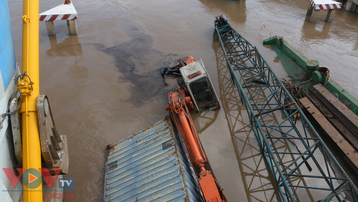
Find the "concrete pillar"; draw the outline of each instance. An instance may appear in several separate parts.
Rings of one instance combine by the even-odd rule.
[[[316,14],[319,10],[316,11],[314,8],[312,11],[311,17],[310,15],[309,20],[311,23],[315,23],[316,21]]]
[[[345,9],[346,11],[350,11],[351,10],[352,2],[348,1],[347,1],[345,5]]]
[[[53,21],[45,21],[46,23],[46,25],[48,33],[49,36],[53,36],[56,35],[55,29]]]
[[[310,3],[306,14],[306,15],[311,16],[314,9]]]
[[[76,23],[75,20],[67,20],[67,23],[70,36],[71,35],[76,35],[78,34],[77,29]]]
[[[328,13],[326,18],[326,22],[332,22],[333,20],[334,15],[336,10],[335,9],[332,9],[328,10]]]

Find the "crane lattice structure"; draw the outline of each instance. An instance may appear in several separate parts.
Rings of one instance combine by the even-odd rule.
[[[341,202],[352,201],[357,201],[358,197],[358,193],[357,189],[305,116],[294,100],[255,47],[232,28],[224,17],[220,16],[215,19],[215,26],[218,37],[221,44],[232,79],[238,91],[241,102],[245,105],[250,122],[262,153],[282,200],[286,202],[311,201],[337,201]]]

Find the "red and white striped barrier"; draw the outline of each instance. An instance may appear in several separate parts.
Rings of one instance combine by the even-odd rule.
[[[77,19],[77,15],[75,14],[67,14],[61,15],[56,14],[52,15],[41,15],[40,17],[40,21],[46,21],[63,20],[73,20]]]
[[[58,6],[46,11],[42,13],[41,13],[39,17],[40,21],[46,21],[65,20],[74,20],[78,18],[77,12],[72,2],[67,4],[62,4]]]
[[[342,3],[337,2],[332,0],[310,0],[310,2],[312,6],[315,10],[330,9],[341,9],[342,7]]]

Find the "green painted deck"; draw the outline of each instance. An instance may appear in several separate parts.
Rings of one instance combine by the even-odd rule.
[[[295,49],[289,44],[281,37],[273,37],[263,41],[263,45],[271,45],[275,51],[278,57],[285,69],[289,76],[293,77],[295,79],[294,83],[298,83],[305,75],[307,70],[307,65],[310,60],[309,60]],[[354,97],[331,78],[326,83],[325,87],[332,93],[337,93],[339,100],[344,100],[350,103],[349,109],[353,111],[358,116],[358,100]],[[318,83],[313,81],[299,85],[306,90],[310,87]]]

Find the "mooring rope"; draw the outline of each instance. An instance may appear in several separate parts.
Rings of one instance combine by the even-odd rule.
[[[262,29],[262,28],[266,28],[270,35],[270,39],[272,37],[272,33],[271,32],[264,22],[262,18],[260,16],[256,11],[254,7],[252,7],[252,11],[253,9],[256,15],[260,20],[262,24],[261,27],[261,31]]]

